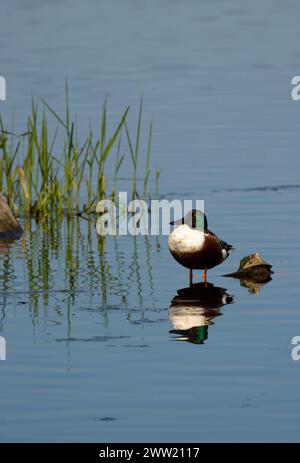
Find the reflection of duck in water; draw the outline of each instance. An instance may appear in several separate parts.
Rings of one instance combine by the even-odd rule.
[[[207,282],[195,284],[190,287],[181,289],[177,291],[177,295],[172,300],[169,309],[169,318],[175,328],[169,332],[178,335],[177,340],[182,340],[197,344],[202,344],[208,338],[208,326],[213,324],[212,320],[216,317],[222,314],[220,310],[224,305],[229,304],[233,302],[233,297],[228,294],[224,288],[214,286],[213,284]]]
[[[194,209],[185,216],[179,220],[170,223],[176,226],[172,233],[169,236],[168,244],[172,256],[182,265],[190,270],[190,286],[192,283],[193,273],[193,269],[204,269],[203,278],[205,282],[207,270],[212,268],[222,263],[229,255],[232,250],[232,246],[218,238],[215,234],[208,229],[208,225],[206,215],[201,211]]]

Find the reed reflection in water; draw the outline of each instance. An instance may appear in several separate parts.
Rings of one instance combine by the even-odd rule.
[[[132,236],[124,237],[112,236],[106,237],[97,235],[94,222],[78,218],[66,219],[37,224],[33,221],[24,222],[23,227],[25,231],[21,241],[0,241],[0,290],[1,324],[3,328],[7,307],[13,300],[16,305],[28,306],[28,313],[34,325],[43,310],[43,317],[47,317],[47,310],[54,310],[57,316],[66,316],[69,335],[71,331],[72,312],[82,305],[82,301],[88,301],[87,308],[92,311],[101,308],[103,314],[110,306],[127,309],[129,318],[131,309],[138,306],[142,312],[145,304],[155,307],[155,292],[152,268],[152,256],[160,251],[158,239],[153,240],[146,236]]]

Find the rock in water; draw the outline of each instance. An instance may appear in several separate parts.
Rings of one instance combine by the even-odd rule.
[[[13,214],[8,205],[5,197],[4,197],[0,191],[0,239],[9,239],[20,238],[23,232],[23,231],[20,225]]]
[[[226,277],[230,277],[240,279],[241,285],[248,288],[251,293],[257,294],[263,285],[271,280],[272,280],[271,275],[274,272],[271,270],[272,266],[265,261],[260,255],[259,253],[253,253],[243,258],[240,262],[239,269],[235,272],[228,274],[222,276]]]

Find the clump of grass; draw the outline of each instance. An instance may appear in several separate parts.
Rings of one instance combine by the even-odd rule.
[[[137,175],[139,162],[140,152],[141,124],[142,125],[143,102],[143,98],[141,98],[137,123],[136,135],[135,140],[135,144],[133,144],[128,128],[126,121],[125,124],[125,130],[132,162],[133,170],[133,175],[132,194],[133,198],[138,197],[137,188]],[[149,128],[147,153],[145,169],[144,176],[144,190],[143,192],[145,196],[147,192],[147,186],[149,177],[151,172],[150,165],[150,156],[151,152],[152,134],[153,122],[152,120]]]
[[[143,182],[143,191],[138,193],[137,178],[140,162],[140,155],[143,103],[141,98],[134,147],[127,123],[129,107],[125,109],[112,135],[108,138],[108,105],[106,99],[103,105],[99,135],[94,135],[91,126],[86,137],[80,142],[77,135],[75,122],[71,120],[68,85],[66,82],[65,93],[65,113],[62,118],[46,101],[42,100],[42,111],[32,98],[31,112],[27,119],[26,130],[19,135],[5,129],[3,120],[0,114],[0,190],[6,194],[10,205],[17,213],[32,216],[38,219],[53,216],[71,216],[94,212],[98,200],[115,196],[119,177],[124,160],[129,152],[132,166],[132,197],[145,196],[151,171],[150,167],[151,155],[152,121],[149,128]],[[105,169],[107,162],[114,150],[116,156],[114,166],[113,185],[109,193]],[[53,117],[56,122],[55,130],[49,128],[49,117]],[[126,135],[124,148],[122,136],[123,130]]]

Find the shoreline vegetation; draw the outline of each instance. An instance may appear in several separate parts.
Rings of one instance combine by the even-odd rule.
[[[143,100],[141,96],[136,129],[134,135],[130,134],[127,121],[130,108],[126,108],[111,136],[108,135],[107,99],[103,103],[100,128],[97,134],[90,128],[83,141],[79,141],[75,122],[71,119],[68,84],[66,81],[65,90],[65,113],[62,118],[45,100],[41,100],[42,108],[32,98],[31,113],[27,118],[26,129],[22,134],[15,134],[13,129],[7,130],[0,113],[0,190],[6,197],[9,205],[15,215],[40,220],[51,218],[81,216],[95,214],[96,204],[101,199],[115,199],[124,160],[128,157],[131,168],[131,191],[132,199],[144,198],[149,194],[148,187],[150,176],[155,177],[156,195],[158,188],[159,170],[153,176],[150,164],[153,122],[151,122],[147,132],[147,146],[141,150]],[[113,179],[108,179],[105,172],[108,159],[113,167]],[[54,118],[56,125],[55,131],[49,128],[49,117]],[[142,182],[137,174],[143,170]],[[108,185],[111,181],[110,191]]]

